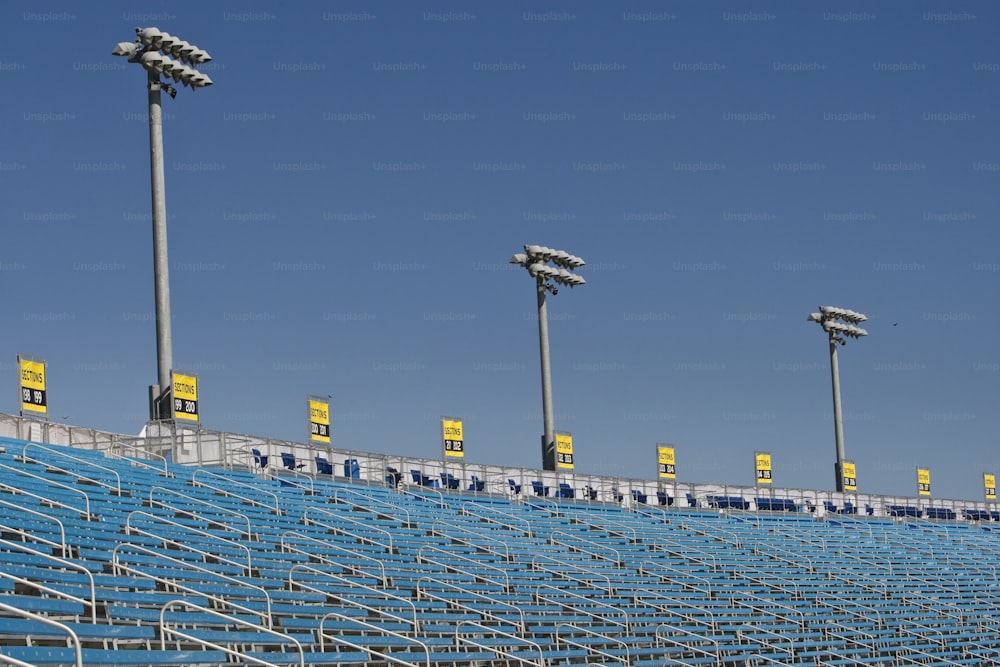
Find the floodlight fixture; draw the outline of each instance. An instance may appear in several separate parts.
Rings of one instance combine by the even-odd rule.
[[[117,56],[133,57],[137,52],[139,48],[138,44],[134,42],[119,42],[111,54]]]
[[[171,374],[173,368],[167,244],[161,97],[162,90],[172,97],[178,92],[169,79],[195,89],[213,85],[212,79],[192,66],[212,60],[207,52],[178,37],[151,26],[135,28],[135,42],[119,42],[112,51],[112,55],[126,57],[129,61],[141,65],[147,72],[147,85],[149,112],[150,155],[153,240],[153,262],[156,324],[157,368],[158,384],[150,386],[149,402],[151,420],[165,419],[172,414],[170,401],[172,397]]]
[[[162,32],[160,38],[159,43],[159,47],[161,50],[168,51],[172,48],[174,44],[180,41],[177,37],[170,34],[166,32]]]
[[[850,309],[828,306],[820,306],[819,311],[808,314],[807,321],[819,323],[828,336],[831,361],[831,374],[834,416],[836,453],[835,475],[837,492],[845,491],[843,468],[845,459],[843,427],[837,347],[845,345],[847,338],[855,339],[867,336],[868,331],[856,325],[867,320],[867,315]]]
[[[180,59],[186,61],[191,53],[197,48],[184,40],[179,40],[173,44],[170,49],[171,55]]]
[[[194,89],[210,86],[214,83],[208,75],[197,71],[191,79],[190,85]]]
[[[139,62],[147,71],[158,74],[161,70],[161,66],[164,58],[158,51],[144,51],[139,57]]]
[[[556,454],[552,396],[551,370],[549,356],[549,344],[546,294],[556,295],[558,291],[557,284],[572,287],[585,284],[585,280],[570,270],[584,265],[584,260],[565,251],[538,245],[523,245],[524,253],[516,253],[510,258],[510,263],[522,266],[535,279],[538,311],[539,341],[542,393],[543,421],[544,432],[541,438],[543,470],[556,470]],[[550,261],[556,266],[549,266]]]
[[[136,30],[139,41],[144,46],[159,49],[162,36],[162,34],[160,30],[154,27],[150,27],[142,29],[138,28]]]
[[[187,55],[187,61],[195,65],[206,63],[212,60],[212,59],[208,52],[202,49],[195,47],[193,51]]]
[[[555,250],[552,254],[552,260],[556,265],[561,266],[565,265],[565,263],[571,256],[568,252],[561,250]]]

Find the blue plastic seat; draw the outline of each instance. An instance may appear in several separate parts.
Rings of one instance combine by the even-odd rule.
[[[256,448],[252,448],[251,451],[254,457],[254,461],[257,468],[261,470],[267,467],[268,463],[268,455],[264,455]]]
[[[282,462],[285,468],[292,470],[297,470],[303,468],[306,464],[297,462],[294,454],[286,452],[281,453]]]
[[[317,473],[321,474],[325,474],[332,475],[333,471],[332,464],[330,464],[326,458],[316,455],[315,460]]]

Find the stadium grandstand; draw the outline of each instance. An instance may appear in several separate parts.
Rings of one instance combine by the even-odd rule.
[[[746,487],[679,484],[377,455],[201,430],[126,436],[5,415],[0,425],[0,665],[496,665],[936,665],[994,665],[1000,655],[997,513],[984,503]]]

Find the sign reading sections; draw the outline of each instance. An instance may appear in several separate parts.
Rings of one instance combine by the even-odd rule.
[[[772,484],[772,467],[771,454],[764,452],[755,452],[755,464],[756,482],[758,485],[765,484]]]
[[[20,380],[20,399],[22,416],[27,412],[41,415],[47,417],[48,413],[46,381],[46,364],[44,360],[36,360],[32,358],[18,355],[18,364]]]
[[[555,433],[556,453],[556,465],[557,469],[567,469],[572,470],[574,467],[573,442],[572,435],[568,433]]]
[[[985,499],[989,501],[995,501],[997,497],[996,494],[996,479],[994,474],[988,473],[984,473],[983,477],[984,481]]]
[[[198,376],[191,374],[185,374],[178,371],[171,371],[172,382],[173,415],[174,419],[197,424],[200,420],[198,398]]]
[[[856,492],[857,490],[856,466],[854,462],[848,461],[843,461],[842,466],[842,484],[844,492]]]
[[[464,440],[463,423],[460,418],[442,417],[442,436],[444,456],[454,458],[464,458]]]
[[[925,468],[917,468],[917,487],[918,495],[923,496],[931,496],[930,479],[930,470]]]
[[[310,433],[310,441],[317,442],[328,444],[331,442],[329,404],[328,400],[317,397],[307,397],[308,402]]]
[[[664,479],[676,479],[675,456],[675,450],[673,446],[658,444],[657,449],[658,473],[659,478]]]

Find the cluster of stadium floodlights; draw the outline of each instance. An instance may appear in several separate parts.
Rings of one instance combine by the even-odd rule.
[[[212,58],[207,52],[185,41],[153,27],[136,29],[137,37],[135,43],[125,42],[118,43],[112,55],[128,57],[130,62],[141,64],[147,71],[173,78],[174,82],[179,82],[194,89],[209,86],[213,83],[209,76],[194,69],[195,65],[209,62]]]
[[[525,252],[514,254],[509,262],[525,267],[532,276],[544,281],[549,279],[561,285],[572,287],[582,285],[586,282],[584,278],[571,272],[570,269],[577,269],[585,265],[584,259],[561,250],[555,250],[544,246],[534,245],[524,245]],[[548,266],[550,261],[557,266]]]
[[[808,320],[819,323],[830,336],[831,341],[845,344],[845,340],[841,336],[856,338],[867,336],[868,332],[864,329],[856,325],[867,320],[867,316],[852,310],[828,306],[821,306],[818,313],[809,314]]]

